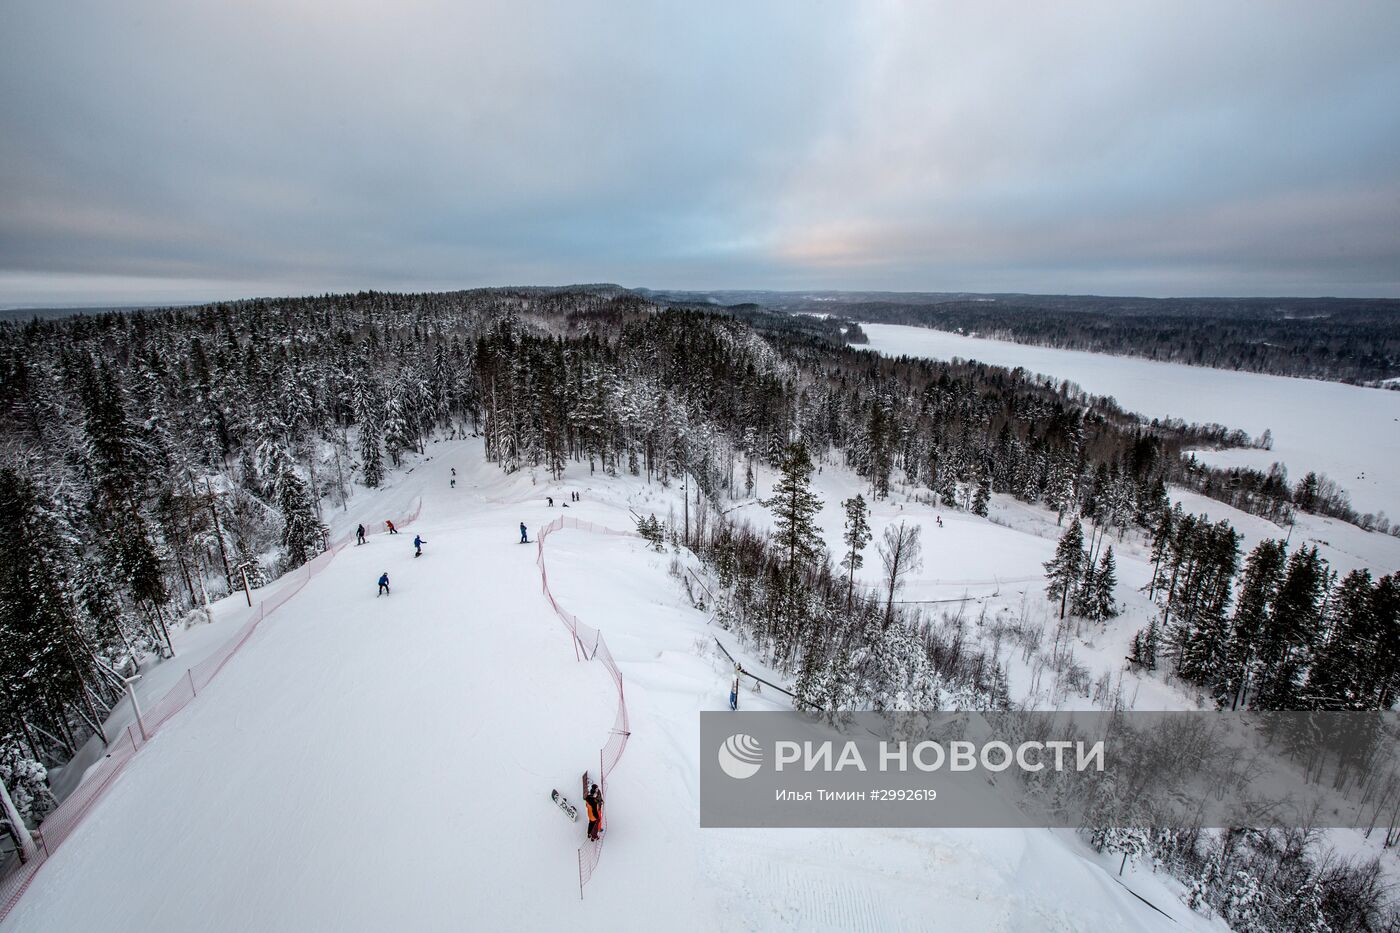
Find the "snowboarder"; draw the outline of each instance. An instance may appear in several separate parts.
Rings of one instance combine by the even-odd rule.
[[[585,796],[585,802],[587,806],[588,822],[587,836],[590,840],[597,841],[601,830],[603,803],[602,795],[598,785],[594,782]]]
[[[520,543],[528,543],[527,528],[523,521],[520,525]]]
[[[366,531],[363,524],[359,524],[356,531],[356,542],[357,546],[362,545],[366,543]]]
[[[548,507],[553,507],[553,498],[549,496],[546,497]]]
[[[421,535],[416,535],[414,540],[415,552],[414,557],[416,558],[421,556],[422,552],[422,545],[426,542],[421,537]]]
[[[391,520],[386,520],[385,522],[387,530],[390,535],[395,535],[399,533]]]
[[[378,581],[378,586],[379,588],[377,596],[387,595],[390,591],[389,586],[389,576],[387,571],[382,573],[382,574]]]
[[[456,481],[455,477],[450,480],[450,488],[455,488],[456,482]]]

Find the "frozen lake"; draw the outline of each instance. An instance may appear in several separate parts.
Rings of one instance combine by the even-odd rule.
[[[1076,383],[1092,394],[1114,397],[1123,408],[1151,417],[1176,417],[1191,422],[1215,422],[1243,429],[1254,438],[1269,428],[1274,436],[1273,450],[1241,450],[1200,453],[1201,460],[1221,466],[1250,466],[1264,470],[1274,461],[1283,462],[1293,482],[1310,470],[1326,473],[1349,492],[1353,505],[1360,513],[1383,511],[1393,519],[1400,518],[1400,392],[1349,386],[1337,383],[1205,368],[1080,351],[1063,350],[967,336],[913,326],[861,324],[870,338],[869,348],[886,355],[908,355],[939,359],[958,357],[1008,367],[1018,367]]]

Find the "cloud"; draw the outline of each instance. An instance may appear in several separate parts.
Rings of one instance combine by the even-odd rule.
[[[0,305],[45,292],[93,302],[368,287],[403,288],[609,280],[660,287],[833,287],[1077,291],[1400,294],[1400,112],[1392,104],[1400,85],[1400,9],[1392,5],[1178,4],[1151,10],[1118,4],[715,3],[701,7],[637,2],[479,4],[411,2],[47,3],[19,0],[0,9]]]

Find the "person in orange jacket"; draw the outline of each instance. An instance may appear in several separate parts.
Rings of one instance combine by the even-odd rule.
[[[396,528],[391,520],[386,520],[385,523],[389,534],[394,535],[398,533]]]
[[[596,841],[601,831],[603,800],[599,786],[595,782],[590,788],[584,799],[587,807],[588,823],[587,835],[590,840]]]

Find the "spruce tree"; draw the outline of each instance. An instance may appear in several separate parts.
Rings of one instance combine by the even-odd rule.
[[[986,517],[989,513],[989,505],[991,494],[991,479],[984,473],[979,480],[971,511],[976,515]]]
[[[283,529],[281,539],[286,558],[286,567],[290,569],[300,566],[323,549],[322,528],[316,517],[312,500],[305,483],[296,473],[289,461],[284,461],[279,471],[276,482],[276,500],[283,519]]]
[[[1282,541],[1265,540],[1255,547],[1247,559],[1232,623],[1226,673],[1220,686],[1219,700],[1235,708],[1243,701],[1245,693],[1254,689],[1258,651],[1270,622],[1270,610],[1284,569],[1286,557]]]
[[[786,448],[780,467],[781,475],[774,486],[772,495],[761,503],[774,514],[775,539],[782,554],[789,574],[794,576],[816,559],[822,552],[823,547],[819,530],[815,525],[814,520],[822,505],[821,498],[811,491],[810,481],[813,465],[805,445],[794,442]]]
[[[1116,586],[1116,567],[1112,545],[1106,548],[1093,578],[1090,618],[1099,621],[1111,618],[1117,615],[1114,593]]]
[[[783,561],[777,602],[778,612],[775,621],[775,642],[781,654],[787,654],[802,638],[805,595],[801,582],[803,576],[822,554],[823,545],[814,520],[822,505],[821,499],[811,491],[810,481],[813,465],[805,446],[798,441],[786,447],[780,467],[781,473],[770,497],[761,503],[774,514],[774,538]]]
[[[1047,575],[1047,596],[1052,601],[1060,601],[1059,618],[1064,619],[1071,598],[1076,592],[1083,573],[1085,558],[1083,544],[1083,529],[1079,519],[1075,518],[1060,539],[1054,559],[1044,564]]]
[[[1268,626],[1262,634],[1258,651],[1259,671],[1258,691],[1251,701],[1249,708],[1259,710],[1288,710],[1304,708],[1300,689],[1302,676],[1312,641],[1320,626],[1322,604],[1327,582],[1327,571],[1315,547],[1298,549],[1289,559],[1287,570],[1274,600]]]
[[[847,570],[847,585],[846,604],[849,612],[853,596],[854,573],[863,567],[863,549],[869,542],[872,536],[868,521],[868,509],[862,495],[858,495],[843,502],[846,516],[843,538],[846,550],[840,564]]]
[[[383,480],[383,465],[381,447],[379,436],[382,429],[377,422],[362,422],[359,438],[362,471],[361,475],[363,484],[369,488],[377,488]]]
[[[25,715],[41,716],[44,731],[62,741],[70,754],[77,749],[65,712],[66,698],[78,699],[82,692],[85,672],[91,667],[91,655],[81,635],[81,623],[57,554],[61,547],[60,528],[52,518],[52,504],[45,501],[32,481],[12,468],[0,468],[0,687],[5,699],[0,706],[9,716],[8,728]]]
[[[1310,665],[1303,691],[1304,701],[1308,708],[1326,710],[1369,710],[1388,709],[1394,693],[1386,694],[1385,685],[1394,678],[1395,672],[1386,668],[1398,647],[1393,640],[1399,637],[1393,604],[1387,606],[1391,580],[1387,577],[1373,584],[1369,571],[1359,570],[1351,573],[1337,586],[1329,601],[1327,632],[1320,642]]]

